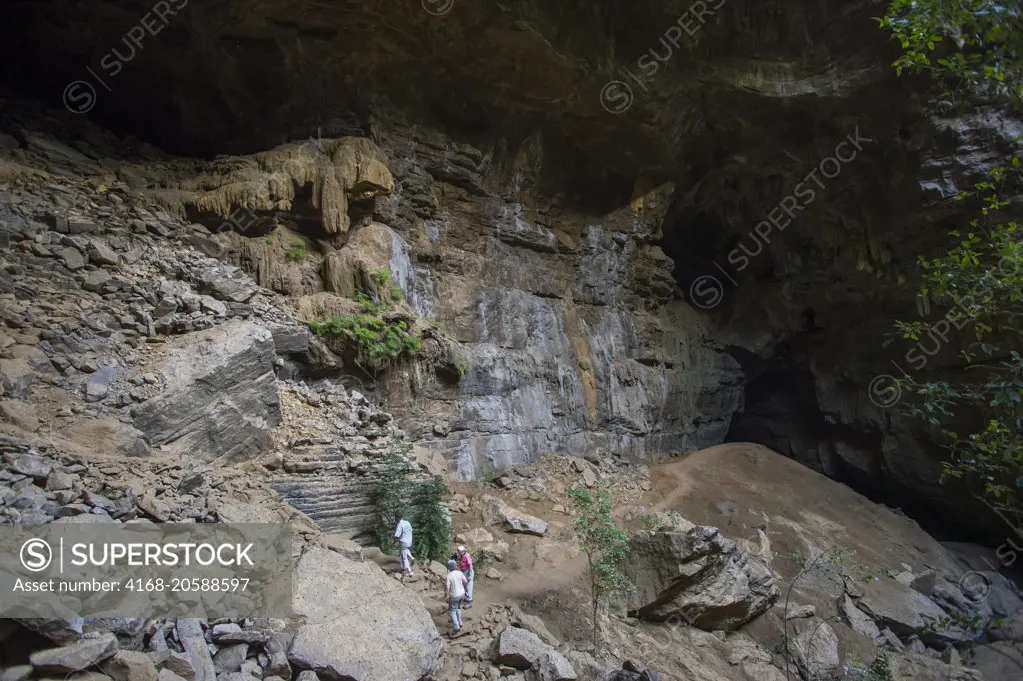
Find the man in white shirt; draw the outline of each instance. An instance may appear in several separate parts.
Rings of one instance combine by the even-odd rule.
[[[396,517],[397,525],[394,537],[399,540],[400,548],[400,562],[401,568],[409,577],[413,577],[412,565],[414,559],[411,553],[412,539],[413,534],[412,527],[408,520],[399,515]]]
[[[448,572],[445,583],[445,596],[449,604],[449,613],[452,623],[452,635],[457,635],[462,627],[461,603],[466,594],[467,579],[458,566],[455,560],[448,560]]]

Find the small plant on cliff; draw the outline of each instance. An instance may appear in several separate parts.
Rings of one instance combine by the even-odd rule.
[[[593,494],[583,488],[571,488],[564,490],[579,514],[573,524],[580,547],[587,556],[591,590],[594,646],[599,645],[599,614],[602,609],[606,611],[614,603],[632,591],[633,587],[625,571],[625,563],[628,551],[628,534],[616,524],[613,515],[612,497],[610,489],[603,482]]]
[[[387,268],[381,268],[370,271],[370,278],[378,285],[382,287],[386,285],[390,285],[392,282],[392,276],[391,271]]]
[[[298,241],[285,249],[284,255],[287,260],[295,262],[302,261],[306,256],[306,244],[302,241]]]
[[[866,666],[855,654],[850,654],[846,667],[846,677],[855,681],[897,681],[891,668],[889,653],[885,650],[880,650],[871,664]]]
[[[644,530],[650,531],[654,531],[660,528],[663,524],[662,519],[655,515],[649,514],[644,514],[638,518],[639,521]]]

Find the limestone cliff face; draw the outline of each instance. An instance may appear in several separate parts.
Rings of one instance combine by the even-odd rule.
[[[308,321],[351,311],[355,295],[381,287],[372,273],[385,270],[423,327],[436,327],[419,358],[399,363],[378,377],[347,366],[364,391],[375,391],[421,448],[444,457],[455,476],[468,480],[551,453],[617,452],[645,460],[720,443],[740,402],[739,365],[714,341],[710,329],[680,297],[672,272],[673,263],[656,244],[675,186],[639,180],[620,208],[606,211],[599,202],[575,203],[546,184],[543,140],[534,134],[513,150],[480,149],[394,121],[376,140],[318,140],[316,145],[287,145],[251,158],[223,159],[195,174],[189,162],[142,163],[121,173],[151,179],[155,187],[142,191],[182,214],[218,226],[224,256],[252,274],[261,285],[292,296]],[[377,190],[360,195],[341,221],[329,220],[334,203],[316,199],[324,177],[348,167],[339,186],[350,187],[362,158],[373,158]],[[301,256],[287,253],[301,244]]]
[[[510,154],[484,152],[435,137],[423,139],[406,128],[384,137],[397,180],[395,193],[379,201],[376,218],[394,229],[389,265],[413,306],[423,315],[436,319],[461,343],[467,372],[455,386],[434,379],[411,365],[391,373],[386,384],[389,405],[424,447],[444,453],[459,477],[470,478],[551,452],[578,454],[611,450],[646,458],[703,447],[723,439],[740,396],[738,364],[716,346],[706,325],[676,294],[670,261],[654,243],[675,190],[670,183],[655,187],[638,182],[632,196],[619,209],[607,212],[573,204],[544,185],[543,144],[534,136]],[[459,176],[436,171],[442,162],[459,169]]]

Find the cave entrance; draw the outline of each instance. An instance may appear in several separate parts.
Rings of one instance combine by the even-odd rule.
[[[666,222],[663,238],[657,244],[674,262],[673,277],[687,293],[693,284],[699,277],[708,274],[719,248],[723,232],[720,220],[714,216],[703,211],[690,215],[683,215]]]

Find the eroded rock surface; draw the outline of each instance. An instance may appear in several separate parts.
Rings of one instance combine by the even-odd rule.
[[[768,609],[778,598],[780,593],[768,568],[733,541],[722,536],[716,528],[694,525],[683,520],[674,528],[635,533],[630,539],[627,568],[631,580],[636,586],[635,593],[630,596],[629,610],[644,618],[660,620],[676,617],[708,630],[731,630],[747,622]]]
[[[271,429],[283,423],[274,370],[275,348],[270,330],[249,322],[237,321],[175,340],[166,348],[162,371],[166,386],[165,392],[137,409],[135,424],[154,444],[163,446],[166,450],[196,457],[205,461],[235,462],[256,456],[269,449]]]
[[[415,596],[390,579],[374,564],[353,561],[337,553],[321,549],[312,549],[299,562],[295,579],[295,612],[307,622],[298,630],[287,654],[291,662],[301,668],[311,669],[324,681],[371,678],[386,681],[402,681],[421,678],[436,669],[442,645],[440,637],[429,615]],[[351,598],[354,593],[374,594],[373,598]]]

